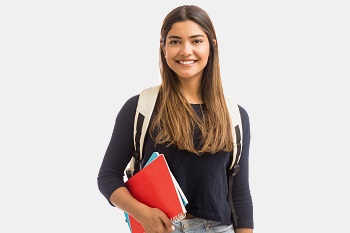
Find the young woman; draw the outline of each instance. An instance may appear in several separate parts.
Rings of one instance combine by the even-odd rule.
[[[240,170],[233,180],[233,195],[235,214],[237,218],[237,224],[232,220],[233,216],[228,199],[228,168],[233,148],[233,141],[228,110],[226,104],[220,74],[217,37],[210,18],[204,10],[196,6],[190,5],[185,5],[173,9],[165,18],[161,27],[160,58],[161,87],[145,140],[144,149],[144,161],[146,161],[154,151],[164,154],[170,168],[189,201],[186,207],[188,212],[186,218],[174,224],[161,210],[149,207],[139,202],[131,196],[124,184],[123,175],[134,149],[133,142],[133,126],[136,107],[139,95],[131,97],[124,105],[117,116],[112,136],[98,174],[98,187],[101,192],[111,204],[129,213],[142,224],[147,233],[188,232],[253,233],[253,208],[248,177],[250,130],[248,113],[239,105],[242,122],[243,135],[243,145],[240,163]]]

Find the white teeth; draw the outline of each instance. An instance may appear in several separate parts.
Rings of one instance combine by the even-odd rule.
[[[179,61],[179,63],[184,64],[192,64],[195,62],[193,61]]]

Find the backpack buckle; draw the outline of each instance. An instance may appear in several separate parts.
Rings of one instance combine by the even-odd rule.
[[[132,156],[134,159],[135,163],[139,162],[139,153],[135,151],[134,152],[132,155]]]
[[[134,171],[130,169],[127,169],[125,172],[128,179],[130,179],[133,175]]]
[[[233,166],[233,169],[232,176],[235,176],[240,169],[240,165],[238,164],[237,164]]]

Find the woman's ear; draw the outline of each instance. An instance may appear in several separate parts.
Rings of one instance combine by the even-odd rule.
[[[213,39],[213,43],[214,47],[218,44],[217,43],[216,39]],[[211,55],[211,53],[209,53],[208,57],[212,56]]]
[[[164,45],[161,41],[160,46],[163,52],[165,58],[166,55]]]

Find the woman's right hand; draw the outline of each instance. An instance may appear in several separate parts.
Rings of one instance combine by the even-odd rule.
[[[138,201],[131,195],[126,187],[120,187],[112,193],[110,198],[110,202],[114,205],[128,213],[130,213],[135,219],[137,221],[142,225],[146,233],[169,233],[174,230],[172,221],[170,220],[164,212],[157,208],[152,208]]]
[[[175,230],[175,227],[174,227],[172,222],[167,216],[164,212],[157,208],[147,208],[147,210],[145,211],[136,218],[135,219],[141,223],[144,228],[146,233],[169,233]]]

